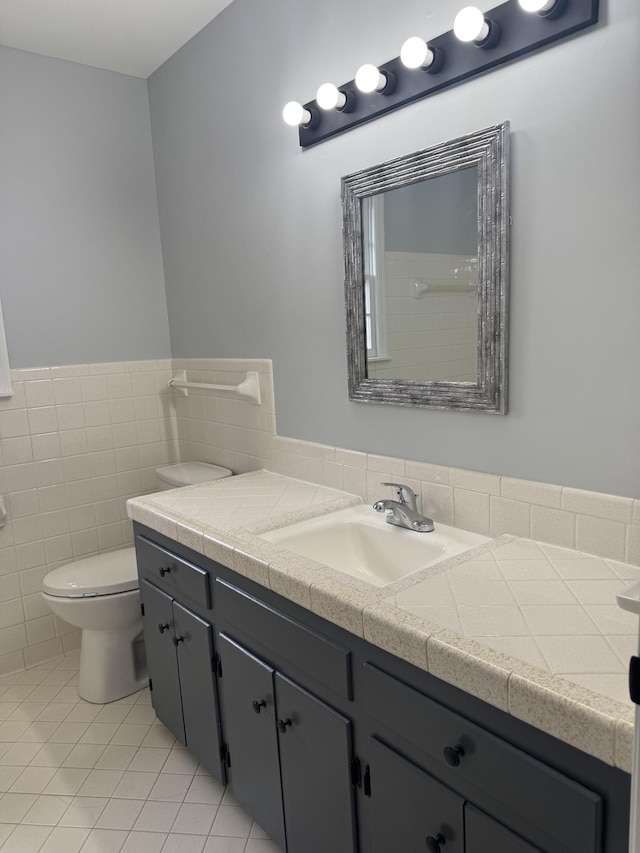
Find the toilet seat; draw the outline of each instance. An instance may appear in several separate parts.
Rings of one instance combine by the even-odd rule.
[[[43,591],[52,596],[66,598],[79,598],[103,596],[135,590],[139,589],[135,551],[134,547],[106,553],[82,559],[60,567],[47,574],[43,581]]]

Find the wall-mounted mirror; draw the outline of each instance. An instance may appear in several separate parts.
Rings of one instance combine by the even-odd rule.
[[[342,191],[349,388],[350,400],[506,414],[508,253],[509,212],[508,195],[508,160],[509,126],[507,122],[344,177]]]

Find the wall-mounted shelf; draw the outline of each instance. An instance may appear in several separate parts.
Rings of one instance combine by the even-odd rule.
[[[188,396],[189,390],[202,390],[225,391],[231,392],[255,404],[260,404],[261,400],[259,378],[258,372],[252,371],[247,372],[245,379],[237,385],[230,385],[189,382],[186,377],[186,370],[180,370],[168,381],[168,386],[172,389],[177,391],[184,396]]]

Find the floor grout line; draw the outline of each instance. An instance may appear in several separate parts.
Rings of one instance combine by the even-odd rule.
[[[229,789],[223,789],[155,717],[148,690],[100,707],[80,699],[76,688],[79,657],[77,653],[26,670],[0,677],[0,853],[138,853],[143,850],[147,853],[281,853],[270,839],[233,798]]]

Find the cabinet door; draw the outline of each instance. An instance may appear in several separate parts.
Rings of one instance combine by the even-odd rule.
[[[213,632],[210,624],[174,601],[173,605],[175,640],[176,644],[181,691],[186,745],[222,785],[225,780],[221,758],[221,738],[217,696],[216,676],[214,670]]]
[[[464,800],[421,769],[374,738],[369,738],[371,810],[374,847],[375,853],[389,853],[396,850],[405,853],[423,853],[442,849],[443,853],[464,853],[463,812]],[[506,853],[506,849],[497,848],[496,853]],[[490,848],[483,848],[481,853],[490,853]]]
[[[174,643],[174,630],[172,598],[146,581],[140,580],[140,593],[144,609],[143,622],[145,644],[148,667],[152,686],[151,696],[152,704],[157,716],[181,742],[185,744],[185,734],[176,651]]]
[[[465,824],[466,844],[465,853],[501,853],[506,850],[510,853],[540,853],[539,848],[533,846],[516,835],[499,823],[467,803],[465,807]]]
[[[275,674],[275,688],[279,735],[281,773],[288,853],[354,853],[356,846],[355,798],[351,780],[352,748],[351,721],[280,674]]]
[[[217,643],[222,664],[221,697],[225,735],[230,755],[229,779],[234,796],[282,849],[286,847],[274,700],[273,680],[274,670],[226,635],[221,634]]]

